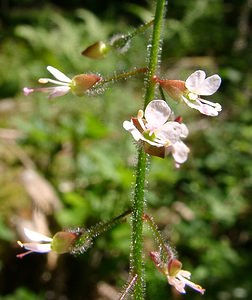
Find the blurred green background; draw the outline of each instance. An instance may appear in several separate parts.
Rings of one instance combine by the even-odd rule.
[[[111,53],[105,60],[96,61],[80,56],[81,50],[100,39],[105,41],[118,32],[127,33],[144,22],[151,20],[154,12],[154,1],[104,1],[78,0],[66,1],[2,0],[0,11],[0,187],[0,299],[8,300],[53,299],[61,300],[98,299],[115,299],[127,280],[130,243],[130,228],[128,223],[121,224],[96,239],[93,247],[81,256],[30,255],[20,260],[14,256],[23,251],[16,244],[17,239],[23,240],[22,227],[27,226],[42,232],[54,233],[61,228],[79,226],[89,227],[101,221],[106,221],[118,215],[129,207],[133,189],[136,149],[131,137],[122,127],[122,122],[134,115],[141,106],[144,87],[142,75],[108,86],[102,94],[91,97],[76,98],[70,94],[50,101],[45,95],[37,94],[24,97],[21,90],[25,86],[38,86],[37,78],[49,76],[45,66],[52,65],[71,77],[78,73],[93,72],[106,76],[146,65],[146,48],[149,42],[147,34],[139,35],[132,40],[131,47],[126,54]],[[148,213],[153,215],[158,225],[174,246],[185,269],[192,272],[192,280],[202,285],[207,291],[203,297],[188,288],[188,294],[181,296],[174,293],[164,277],[155,268],[148,255],[149,251],[156,250],[150,231],[146,230],[145,248],[146,256],[147,299],[200,299],[213,300],[252,299],[252,208],[251,204],[252,182],[252,105],[250,101],[252,92],[251,51],[251,0],[178,0],[169,2],[164,30],[161,77],[185,80],[194,70],[203,69],[208,75],[219,73],[223,80],[220,90],[211,99],[222,104],[223,111],[218,118],[207,117],[188,109],[181,104],[169,103],[189,127],[190,133],[186,143],[191,149],[189,160],[178,170],[174,169],[172,159],[152,158],[149,170],[147,190]]]

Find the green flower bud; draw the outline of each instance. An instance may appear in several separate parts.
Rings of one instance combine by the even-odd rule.
[[[51,249],[57,253],[60,254],[71,252],[71,249],[77,237],[78,236],[74,233],[70,232],[65,232],[61,231],[63,232],[57,232],[54,236],[51,243]]]
[[[94,43],[84,50],[83,50],[81,54],[84,56],[95,59],[99,59],[104,58],[109,51],[110,49],[111,48],[102,41],[97,41],[99,42]]]

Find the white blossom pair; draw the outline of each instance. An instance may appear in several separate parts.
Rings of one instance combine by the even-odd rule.
[[[55,79],[45,78],[41,78],[37,81],[42,84],[52,83],[56,85],[51,87],[28,88],[28,87],[23,88],[24,95],[28,95],[34,92],[43,92],[49,94],[49,99],[59,97],[64,95],[71,91],[74,95],[79,96],[83,96],[87,90],[94,86],[96,83],[102,79],[99,75],[93,74],[80,74],[75,76],[71,79],[63,73],[57,69],[51,66],[47,66],[47,70],[55,77]]]
[[[170,153],[171,153],[177,165],[184,163],[187,159],[189,151],[189,148],[185,145],[181,139],[186,138],[188,134],[188,130],[185,124],[174,121],[167,121],[171,115],[171,110],[167,103],[163,100],[152,100],[147,106],[144,113],[141,109],[138,112],[137,117],[132,117],[130,121],[124,121],[123,126],[125,130],[129,131],[137,142],[141,142],[146,153],[156,156],[164,158]]]
[[[164,80],[160,79],[156,76],[153,77],[154,81],[158,82],[163,89],[170,95],[170,97],[177,101],[182,101],[190,107],[197,110],[203,114],[210,116],[217,116],[222,109],[221,105],[201,98],[201,96],[206,96],[213,95],[219,88],[221,83],[221,79],[219,75],[215,74],[211,76],[206,78],[206,73],[201,70],[197,70],[188,77],[186,81],[176,80]]]

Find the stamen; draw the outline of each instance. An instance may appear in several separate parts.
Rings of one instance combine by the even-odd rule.
[[[21,247],[22,247],[23,249],[24,245],[21,241],[17,241],[17,244]]]
[[[45,84],[50,82],[51,83],[58,85],[65,86],[69,86],[69,83],[59,81],[47,78],[41,78],[37,81],[40,83]]]
[[[24,95],[27,96],[31,93],[34,92],[34,89],[26,87],[24,87],[23,90]]]
[[[17,254],[16,257],[21,259],[25,256],[33,252],[33,250],[32,252],[31,250],[20,254]]]

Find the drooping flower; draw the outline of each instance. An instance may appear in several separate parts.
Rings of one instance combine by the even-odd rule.
[[[51,251],[53,251],[59,254],[70,252],[73,243],[77,237],[76,233],[70,232],[57,232],[52,238],[31,230],[27,228],[24,228],[24,232],[25,236],[32,242],[26,242],[24,243],[20,241],[17,242],[19,246],[27,250],[29,250],[25,252],[17,255],[18,258],[21,258],[28,254],[33,253],[47,253]]]
[[[168,264],[167,272],[166,276],[169,284],[175,287],[178,292],[182,293],[186,293],[185,288],[187,286],[191,287],[193,289],[202,294],[204,294],[205,290],[201,286],[190,281],[191,274],[189,271],[183,270],[182,269],[182,264],[179,260],[175,259],[172,259]]]
[[[41,92],[48,93],[50,99],[53,98],[62,96],[66,94],[71,91],[74,95],[79,96],[83,96],[87,90],[94,86],[97,82],[101,80],[101,77],[95,74],[80,74],[75,76],[71,79],[63,73],[57,69],[51,66],[47,66],[47,70],[57,79],[41,78],[37,81],[42,84],[51,83],[57,85],[52,87],[48,87],[30,88],[26,87],[22,90],[26,96],[34,92]]]
[[[189,271],[183,270],[182,269],[182,263],[174,257],[170,258],[168,264],[167,261],[162,260],[160,252],[152,251],[150,255],[155,265],[161,273],[162,272],[167,278],[167,280],[170,285],[174,286],[177,291],[183,294],[186,293],[185,287],[188,286],[195,290],[196,291],[202,294],[204,294],[205,290],[200,285],[196,284],[191,281],[190,280],[191,273]]]
[[[188,130],[185,124],[168,120],[171,114],[171,110],[167,103],[163,100],[152,100],[147,106],[144,113],[141,109],[138,112],[137,117],[132,117],[130,121],[124,121],[123,124],[124,129],[130,132],[135,140],[142,143],[145,152],[151,155],[157,156],[162,158],[166,157],[170,153],[171,153],[176,163],[179,164],[184,163],[188,157],[189,149],[180,139],[186,138],[188,134]]]
[[[201,98],[201,96],[208,96],[214,94],[219,88],[221,83],[221,79],[219,75],[215,74],[211,76],[206,78],[206,73],[201,70],[197,70],[188,77],[185,82],[180,80],[164,80],[160,79],[156,76],[153,77],[154,81],[158,82],[163,89],[168,93],[170,97],[177,101],[182,101],[190,107],[198,110],[203,114],[210,116],[217,116],[222,109],[221,105]]]
[[[21,254],[16,255],[18,256],[17,257],[21,258],[26,255],[33,252],[43,253],[47,253],[51,251],[52,250],[51,247],[52,238],[44,235],[40,233],[33,231],[27,228],[24,228],[24,232],[26,237],[32,242],[23,243],[20,241],[16,242],[20,245],[19,246],[29,251],[26,252]]]

